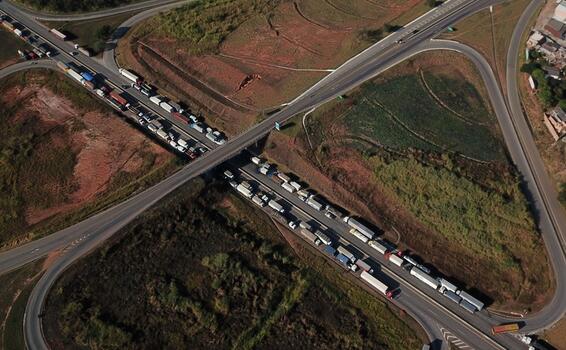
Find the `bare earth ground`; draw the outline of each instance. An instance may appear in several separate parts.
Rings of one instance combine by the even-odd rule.
[[[381,27],[421,4],[421,0],[376,2],[364,0],[302,0],[282,3],[271,16],[251,18],[234,30],[222,44],[217,55],[191,56],[183,49],[183,43],[151,33],[145,34],[148,23],[143,23],[118,45],[118,60],[120,65],[131,68],[172,94],[195,105],[212,123],[230,135],[237,134],[253,124],[262,110],[288,101],[328,73],[317,71],[297,71],[293,69],[325,69],[334,68],[371,43],[360,40],[360,30]]]
[[[24,86],[20,85],[11,86],[2,93],[1,101],[8,107],[17,106],[11,118],[13,122],[29,121],[36,124],[36,132],[42,133],[42,141],[36,153],[41,154],[43,149],[64,145],[68,145],[76,155],[76,163],[70,180],[71,186],[62,186],[54,182],[43,189],[49,193],[56,193],[61,200],[49,207],[36,206],[32,203],[26,203],[25,221],[30,228],[53,216],[68,213],[94,201],[98,196],[107,193],[117,175],[134,174],[147,170],[147,167],[160,167],[173,157],[170,153],[147,139],[143,134],[130,126],[113,113],[83,110],[64,97],[56,95],[46,86],[43,75],[35,74],[34,80]],[[42,176],[40,172],[28,176]],[[62,128],[66,132],[56,132]]]
[[[566,319],[562,319],[549,330],[545,331],[543,334],[543,338],[546,340],[554,347],[558,350],[566,350]]]
[[[326,139],[336,140],[327,150],[326,163],[322,164],[318,162],[309,150],[309,146],[303,138],[273,132],[269,137],[265,150],[266,155],[277,163],[283,165],[282,170],[290,169],[313,188],[333,202],[365,218],[384,230],[384,237],[393,242],[401,241],[399,245],[403,249],[408,248],[421,256],[446,275],[469,286],[475,286],[488,295],[500,295],[494,307],[515,310],[522,308],[524,304],[517,300],[517,296],[507,292],[505,288],[496,291],[492,285],[484,282],[484,271],[491,269],[464,249],[450,242],[445,238],[426,227],[375,179],[375,173],[370,169],[360,153],[350,148],[341,146],[343,135],[342,125],[338,122],[331,122],[325,125]],[[421,55],[412,63],[405,63],[377,77],[375,81],[381,81],[416,70],[415,66],[426,68],[428,72],[441,71],[452,76],[471,82],[485,99],[486,93],[481,79],[469,61],[457,54],[443,52]],[[519,281],[507,275],[505,284],[521,286],[520,294],[532,295],[529,281]],[[544,303],[548,295],[543,293],[537,295],[530,306],[535,309]],[[300,118],[295,123],[300,124]],[[442,248],[442,254],[437,253]]]

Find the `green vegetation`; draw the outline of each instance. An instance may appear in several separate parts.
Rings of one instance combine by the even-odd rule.
[[[25,50],[31,48],[25,42],[15,35],[13,33],[9,32],[2,27],[0,27],[0,68],[4,67],[11,62],[15,61],[19,58],[17,50]]]
[[[444,236],[451,242],[465,247],[472,252],[492,261],[496,266],[502,263],[506,269],[519,267],[518,246],[536,249],[535,241],[519,241],[509,232],[534,232],[534,222],[517,183],[500,183],[497,189],[487,189],[446,169],[423,165],[414,159],[399,159],[387,162],[379,157],[372,157],[369,161],[379,181],[397,196],[401,201],[422,223]]]
[[[130,12],[91,20],[64,22],[56,21],[43,23],[50,28],[55,28],[69,34],[73,37],[77,37],[73,41],[84,47],[88,47],[94,55],[100,54],[104,51],[106,42],[117,28],[121,24],[129,18],[136,14],[138,12]]]
[[[269,1],[263,0],[197,0],[177,9],[172,10],[162,15],[156,19],[156,26],[151,26],[166,36],[171,36],[186,43],[185,48],[193,54],[215,53],[224,39],[244,22],[255,16],[267,15],[279,4],[280,0],[273,0]]]
[[[383,301],[357,288],[359,299],[355,300],[341,287],[352,283],[335,284],[326,277],[340,275],[334,266],[328,274],[319,275],[294,255],[281,238],[276,229],[262,213],[218,184],[206,184],[198,179],[191,182],[175,195],[167,198],[157,207],[124,229],[120,237],[75,265],[57,282],[47,302],[44,326],[47,338],[63,347],[86,346],[93,348],[220,348],[224,349],[283,348],[285,343],[294,347],[309,341],[309,348],[354,349],[368,348],[403,349],[416,348],[420,342],[404,322],[386,309]],[[368,306],[369,313],[358,305],[363,302]],[[325,260],[318,253],[314,261]]]
[[[409,148],[417,148],[429,151],[459,153],[475,159],[488,161],[504,159],[504,152],[501,144],[491,127],[493,123],[493,116],[482,102],[481,97],[472,84],[440,74],[425,73],[422,77],[415,75],[399,76],[381,83],[371,82],[361,87],[360,96],[341,117],[350,130],[352,134],[372,139],[386,146],[400,149]]]
[[[130,3],[134,3],[141,0],[18,0],[16,1],[28,6],[33,7],[34,9],[46,11],[63,13],[80,12],[89,12],[126,5]]]
[[[0,348],[6,350],[23,349],[22,321],[28,296],[32,288],[43,263],[43,259],[35,262],[28,264],[16,270],[0,276],[0,284],[3,288],[0,288]]]
[[[559,198],[560,202],[565,206],[566,206],[566,182],[565,182],[560,185]]]
[[[530,53],[531,61],[524,63],[521,67],[521,72],[530,74],[535,81],[537,86],[537,94],[544,108],[549,108],[558,105],[562,106],[566,107],[566,82],[559,80],[557,80],[549,76],[548,77],[542,67],[550,65],[545,61],[541,54],[533,50]]]

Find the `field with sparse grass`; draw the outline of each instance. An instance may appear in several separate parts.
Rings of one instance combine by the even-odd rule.
[[[21,39],[14,34],[8,31],[3,27],[0,26],[0,69],[12,64],[16,63],[20,58],[17,52],[19,50],[29,50],[30,46],[28,45]]]
[[[351,281],[335,276],[340,274],[336,268],[323,270],[316,266],[326,259],[320,254],[313,257],[314,264],[295,255],[267,216],[220,184],[196,179],[131,224],[98,251],[74,265],[56,284],[47,301],[44,327],[51,349],[72,349],[85,347],[157,348],[286,349],[290,347],[344,349],[380,348],[385,349],[412,349],[420,346],[419,331],[412,330],[406,321],[389,310],[385,301],[358,288],[355,300],[350,293]]]

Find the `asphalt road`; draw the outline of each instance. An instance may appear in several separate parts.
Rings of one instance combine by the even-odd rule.
[[[153,7],[171,3],[184,3],[189,1],[169,0],[150,0],[131,4],[118,7],[85,13],[63,14],[51,14],[24,7],[11,1],[5,0],[26,13],[27,15],[39,20],[50,21],[74,21],[89,20],[101,18],[124,13],[143,10]]]
[[[284,121],[298,112],[307,110],[326,101],[375,75],[418,51],[431,48],[417,43],[430,37],[435,32],[462,17],[464,13],[456,13],[451,20],[440,20],[440,23],[425,23],[427,19],[423,20],[422,25],[432,24],[431,33],[422,30],[414,34],[411,26],[371,48],[347,63],[338,70],[339,74],[331,74],[321,82],[291,103],[286,109],[275,115],[269,120],[251,129],[241,137],[231,141],[226,145],[217,149],[163,182],[163,186],[143,197],[144,192],[107,212],[102,213],[85,221],[91,220],[91,226],[78,224],[74,226],[46,238],[54,237],[50,242],[44,241],[47,245],[60,246],[74,239],[74,243],[64,254],[46,273],[30,297],[28,315],[39,315],[42,303],[49,287],[60,273],[76,259],[92,249],[144,210],[185,181],[218,164],[261,137],[271,129],[274,120]],[[0,255],[0,270],[21,265],[23,261],[39,257],[49,251],[42,249],[43,245],[39,243],[38,248],[27,246],[27,252],[32,252],[29,257],[22,254],[25,250],[4,259],[6,253]],[[406,37],[406,44],[395,45],[398,50],[387,49],[399,37]],[[425,301],[421,318],[428,318],[430,305]],[[36,318],[37,328],[34,334],[39,334],[40,322]],[[472,12],[478,9],[472,5],[465,10]],[[412,301],[421,300],[417,296],[415,299],[406,297]],[[418,310],[418,307],[413,305],[411,310]],[[30,249],[39,249],[36,254]],[[106,72],[95,69],[105,75]],[[472,338],[478,337],[472,333]],[[92,67],[93,62],[87,64]],[[114,76],[107,76],[113,80]],[[457,2],[452,0],[452,5]],[[460,331],[466,337],[465,332]]]
[[[8,76],[17,72],[36,68],[38,69],[42,68],[47,69],[52,69],[56,70],[58,69],[55,62],[53,60],[45,59],[44,60],[28,61],[21,62],[4,68],[0,70],[0,80]]]
[[[532,196],[535,211],[538,215],[538,223],[542,233],[550,261],[556,277],[556,292],[551,302],[540,312],[528,317],[525,330],[530,331],[536,331],[547,328],[562,318],[566,310],[566,259],[564,253],[566,245],[566,215],[564,209],[558,200],[558,194],[555,186],[547,173],[533,138],[532,133],[522,108],[517,81],[518,56],[521,54],[522,36],[528,24],[530,18],[536,13],[543,3],[537,0],[533,0],[521,17],[513,33],[507,56],[506,74],[507,80],[508,104],[511,116],[512,127],[517,136],[517,142],[512,146],[516,153],[513,158],[522,174]]]

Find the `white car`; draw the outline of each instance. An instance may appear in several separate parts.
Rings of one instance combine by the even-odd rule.
[[[296,229],[299,223],[297,222],[299,221],[290,221],[288,224],[289,227],[294,230],[295,229]]]
[[[170,140],[169,143],[172,147],[177,148],[177,144],[174,140]]]
[[[155,132],[159,129],[153,124],[149,123],[147,126],[150,131]]]
[[[187,149],[187,148],[179,144],[177,144],[176,148],[179,152],[184,153]]]

